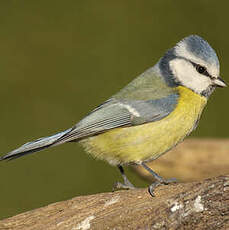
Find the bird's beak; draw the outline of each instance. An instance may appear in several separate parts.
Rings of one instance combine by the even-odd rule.
[[[220,77],[213,79],[213,84],[218,87],[227,87],[227,85],[225,81]]]

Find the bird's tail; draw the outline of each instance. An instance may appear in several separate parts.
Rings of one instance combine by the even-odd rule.
[[[51,136],[47,137],[40,138],[34,141],[30,142],[29,142],[14,150],[1,157],[0,156],[0,160],[12,160],[22,156],[42,150],[49,147],[58,145],[58,139],[62,137],[68,133],[72,129],[69,129]]]

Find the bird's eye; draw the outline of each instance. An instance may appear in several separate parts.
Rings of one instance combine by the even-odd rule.
[[[201,73],[199,74],[204,74],[206,72],[206,68],[202,66],[198,65],[196,65],[196,68],[197,72]]]

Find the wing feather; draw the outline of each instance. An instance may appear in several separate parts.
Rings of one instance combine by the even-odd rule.
[[[161,99],[155,100],[149,100],[145,101],[141,100],[135,101],[131,100],[111,100],[107,103],[105,103],[94,110],[87,116],[73,127],[70,131],[61,137],[55,142],[58,144],[71,141],[77,141],[83,138],[99,134],[108,130],[120,127],[126,127],[136,125],[140,125],[144,123],[156,121],[161,119],[166,116],[174,109],[178,99],[178,95],[174,94],[167,97]]]

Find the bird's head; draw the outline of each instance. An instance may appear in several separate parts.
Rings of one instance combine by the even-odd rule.
[[[226,83],[222,79],[219,74],[220,70],[219,61],[217,56],[213,48],[209,45],[207,41],[196,35],[191,35],[178,42],[175,47],[169,50],[160,61],[159,64],[162,74],[166,79],[170,85],[181,85],[186,87],[203,96],[209,97],[216,87],[226,87]]]

